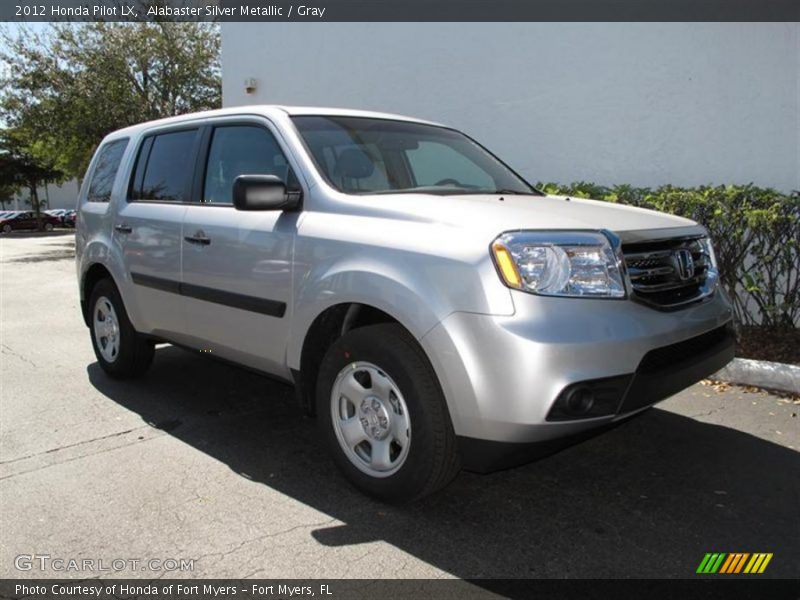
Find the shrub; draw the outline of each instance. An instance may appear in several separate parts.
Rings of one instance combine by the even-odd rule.
[[[758,325],[772,329],[795,328],[800,320],[800,193],[784,194],[768,188],[760,188],[752,185],[682,188],[667,185],[654,189],[620,185],[607,187],[585,182],[576,182],[571,184],[541,183],[536,186],[547,193],[615,202],[671,213],[695,220],[705,226],[712,237],[721,274],[721,282],[731,297],[738,325]]]

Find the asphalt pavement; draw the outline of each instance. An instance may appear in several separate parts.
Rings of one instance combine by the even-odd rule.
[[[74,265],[74,237],[71,233],[37,234],[14,233],[0,238],[0,577],[196,577],[327,578],[650,577],[691,578],[706,552],[768,552],[774,555],[763,577],[800,577],[800,404],[764,392],[696,385],[608,433],[524,467],[488,475],[462,473],[444,492],[403,508],[379,504],[351,489],[325,453],[314,421],[301,415],[288,386],[171,346],[159,347],[152,370],[141,381],[119,382],[107,378],[96,363],[80,312]],[[103,572],[55,570],[54,559],[94,560],[95,567],[125,560],[125,568]],[[183,561],[189,571],[171,570]]]

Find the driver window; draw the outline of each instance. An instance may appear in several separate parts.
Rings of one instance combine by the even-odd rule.
[[[255,175],[262,174],[275,175],[287,184],[287,189],[298,189],[297,181],[285,156],[271,133],[262,127],[251,125],[237,125],[215,127],[210,146],[204,184],[203,202],[209,203],[232,204],[232,192],[234,180],[240,175]]]

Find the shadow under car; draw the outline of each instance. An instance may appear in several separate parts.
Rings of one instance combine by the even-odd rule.
[[[158,348],[154,365],[143,380],[120,382],[108,378],[96,363],[87,368],[90,383],[105,396],[139,415],[146,422],[223,463],[238,474],[336,518],[345,524],[317,529],[310,534],[321,544],[333,547],[382,540],[439,569],[461,578],[651,578],[692,578],[705,552],[772,552],[776,557],[763,577],[797,577],[800,536],[798,481],[800,455],[795,451],[728,427],[709,424],[656,408],[600,436],[523,467],[487,475],[462,473],[444,491],[408,506],[388,506],[369,499],[353,489],[332,466],[313,421],[301,413],[289,386],[172,346]]]

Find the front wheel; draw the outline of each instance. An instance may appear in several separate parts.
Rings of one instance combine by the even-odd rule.
[[[44,228],[45,231],[49,232],[53,231],[54,228],[52,223],[45,223]]]
[[[12,229],[11,225],[7,224],[4,224],[2,228],[2,232],[7,234],[11,232],[12,230]]]
[[[91,336],[95,355],[102,369],[112,377],[121,379],[141,376],[149,367],[154,357],[154,344],[135,330],[129,320],[119,292],[111,279],[102,279],[93,287],[88,304],[91,310],[90,321]]]
[[[443,487],[457,474],[459,467],[455,436],[443,394],[429,361],[415,339],[397,324],[379,324],[355,329],[337,340],[326,353],[319,373],[317,391],[317,412],[322,430],[337,465],[347,478],[360,490],[383,501],[397,503],[421,498]]]

